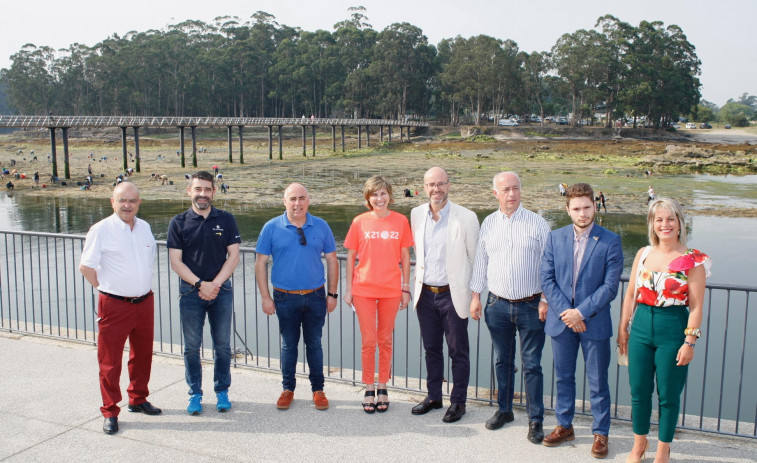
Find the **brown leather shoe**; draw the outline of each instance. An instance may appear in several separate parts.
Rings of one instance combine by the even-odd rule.
[[[608,436],[594,433],[594,441],[591,450],[591,455],[596,458],[601,459],[605,458],[608,454],[609,447],[608,444]]]
[[[324,410],[328,409],[329,405],[328,399],[327,399],[325,394],[322,390],[320,391],[315,391],[313,394],[313,401],[317,410]]]
[[[544,437],[543,444],[545,446],[551,447],[558,446],[563,443],[567,441],[571,441],[575,440],[574,429],[572,426],[570,428],[566,428],[560,425],[558,425],[550,434]]]
[[[284,390],[281,394],[278,400],[276,405],[278,409],[284,410],[289,409],[294,397],[294,391]]]

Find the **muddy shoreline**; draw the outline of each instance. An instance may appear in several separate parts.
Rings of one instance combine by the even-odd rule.
[[[757,217],[756,207],[733,207],[728,200],[700,205],[693,204],[691,187],[683,185],[680,178],[693,170],[745,174],[757,171],[751,160],[757,158],[757,147],[749,144],[701,144],[663,136],[658,139],[643,139],[602,137],[565,139],[562,134],[539,137],[523,131],[486,134],[469,139],[460,137],[460,128],[416,138],[410,143],[380,144],[372,137],[372,146],[357,149],[357,138],[348,139],[347,152],[332,152],[330,135],[319,133],[315,158],[308,139],[307,156],[303,158],[301,141],[294,136],[284,141],[283,160],[268,161],[267,138],[252,133],[244,142],[244,165],[238,162],[238,144],[234,143],[234,162],[229,165],[227,141],[220,137],[202,139],[197,144],[207,151],[197,154],[198,168],[192,167],[191,143],[187,143],[186,168],[181,168],[177,151],[179,138],[170,134],[140,137],[141,171],[128,178],[140,188],[144,200],[180,200],[186,198],[184,175],[218,166],[230,190],[222,199],[241,202],[253,207],[278,207],[283,190],[292,181],[303,182],[310,190],[314,203],[334,205],[361,205],[362,183],[372,174],[386,175],[394,185],[398,204],[413,205],[420,199],[400,197],[403,189],[417,190],[422,197],[422,175],[429,167],[437,165],[450,171],[452,184],[450,199],[472,209],[494,208],[496,204],[490,192],[492,176],[503,170],[513,170],[522,177],[524,206],[534,210],[558,210],[565,206],[556,186],[560,183],[588,182],[607,197],[608,213],[645,214],[646,190],[651,183],[658,195],[676,196],[694,214],[736,217]],[[120,140],[112,134],[87,134],[80,138],[73,138],[69,141],[71,178],[67,186],[49,184],[49,141],[42,136],[12,134],[0,136],[0,161],[5,167],[15,158],[18,171],[26,174],[26,179],[13,180],[16,194],[39,195],[75,198],[109,198],[115,178],[123,169]],[[77,183],[84,181],[88,165],[92,166],[96,182],[90,190],[81,190]],[[151,174],[167,175],[172,185],[150,180]],[[58,148],[58,173],[63,176],[62,148]],[[36,170],[40,172],[40,186],[36,188],[31,178]],[[278,158],[278,149],[275,145],[273,157]],[[646,178],[646,170],[652,171],[652,177]],[[32,149],[38,160],[32,162]]]

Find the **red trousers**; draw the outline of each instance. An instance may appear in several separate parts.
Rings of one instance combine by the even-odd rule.
[[[362,383],[367,384],[373,384],[375,375],[375,353],[377,345],[379,350],[378,373],[378,384],[386,384],[391,376],[391,366],[393,343],[392,336],[401,298],[369,298],[357,296],[353,296],[353,302],[359,323],[362,341]]]
[[[121,400],[120,379],[123,353],[125,344],[128,337],[130,347],[128,364],[129,384],[127,391],[130,404],[137,405],[144,403],[149,394],[148,385],[151,373],[154,330],[154,297],[151,293],[146,299],[137,304],[118,300],[100,293],[98,302],[99,334],[97,345],[98,350],[99,378],[103,404],[101,411],[104,417],[118,417],[120,410],[118,404]]]

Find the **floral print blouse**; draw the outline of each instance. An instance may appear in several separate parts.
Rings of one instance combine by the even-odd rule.
[[[712,264],[710,257],[695,249],[689,249],[686,253],[672,261],[665,272],[657,272],[649,270],[644,267],[645,258],[651,248],[647,246],[639,264],[637,279],[638,291],[636,301],[640,303],[658,307],[677,306],[688,306],[688,270],[704,264],[706,278],[712,275],[710,271]]]

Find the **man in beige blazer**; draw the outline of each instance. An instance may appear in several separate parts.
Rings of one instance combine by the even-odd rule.
[[[451,404],[443,418],[444,422],[456,422],[464,415],[470,369],[468,332],[467,328],[471,295],[469,287],[479,231],[479,222],[475,213],[448,200],[450,185],[448,173],[440,167],[433,167],[424,174],[424,189],[429,198],[429,202],[415,208],[411,211],[411,225],[415,246],[415,308],[418,316],[425,354],[427,370],[427,397],[411,410],[414,415],[422,415],[433,409],[442,408],[442,388],[444,369],[443,342],[445,335],[452,364],[453,387],[450,398]]]

